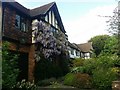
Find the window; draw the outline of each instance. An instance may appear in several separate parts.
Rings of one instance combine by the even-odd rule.
[[[26,32],[28,29],[28,24],[26,19],[22,17],[21,17],[18,15],[16,15],[15,20],[15,27],[20,30]]]
[[[25,31],[24,32],[28,30],[28,28],[27,21],[23,18],[21,18],[21,31]]]
[[[48,21],[48,15],[45,16],[45,21],[49,22]]]
[[[55,27],[58,28],[58,23],[56,19],[55,22]]]
[[[53,10],[52,13],[52,25],[55,26],[55,18]]]
[[[71,49],[71,54],[74,55],[74,51],[75,50]]]
[[[80,56],[80,55],[79,51],[76,51],[76,56]]]
[[[16,15],[15,20],[15,27],[19,29],[20,29],[20,16],[18,15]]]
[[[49,23],[52,24],[51,21],[52,20],[51,17],[51,10],[49,13]]]

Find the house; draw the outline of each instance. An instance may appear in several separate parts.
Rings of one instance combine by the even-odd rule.
[[[89,43],[77,44],[77,45],[81,51],[81,54],[80,55],[82,58],[89,59],[91,56],[93,48],[92,46],[92,42],[87,42]]]
[[[80,50],[78,46],[74,43],[72,43],[68,42],[68,47],[69,55],[71,59],[78,58],[80,58]]]
[[[2,26],[2,42],[7,41],[10,43],[9,50],[13,53],[18,53],[19,55],[19,61],[18,59],[19,67],[20,71],[21,71],[19,75],[19,80],[26,79],[30,81],[34,80],[34,75],[35,57],[34,59],[35,51],[35,41],[33,44],[32,39],[32,22],[37,19],[38,21],[41,20],[41,21],[46,23],[50,25],[53,29],[53,33],[57,33],[58,30],[60,30],[65,37],[63,38],[67,39],[66,34],[66,32],[63,25],[58,9],[56,3],[54,2],[32,9],[28,9],[17,2],[13,0],[12,2],[2,2],[2,9],[0,5],[0,13],[2,11],[0,18],[2,18],[0,22],[0,30]]]

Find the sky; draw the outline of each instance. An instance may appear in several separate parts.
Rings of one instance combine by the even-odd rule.
[[[110,20],[109,19],[109,17],[103,17],[106,16],[112,16],[113,14],[113,10],[117,7],[118,3],[118,0],[53,0],[56,2],[61,18],[66,31],[68,36],[68,38],[71,43],[75,43],[79,44],[81,43],[85,43],[93,37],[97,35],[100,35],[109,34],[107,30],[108,29],[106,21]],[[52,0],[15,0],[17,1],[24,6],[30,9],[43,5],[54,1]]]

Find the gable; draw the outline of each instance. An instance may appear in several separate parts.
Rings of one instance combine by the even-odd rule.
[[[43,6],[33,9],[30,10],[30,14],[33,19],[36,19],[41,17],[41,19],[45,19],[44,20],[57,28],[61,28],[60,29],[63,33],[67,33],[66,32],[63,25],[59,12],[57,6],[55,2],[54,2],[47,4]]]
[[[60,29],[58,23],[58,21],[55,15],[55,12],[52,10],[50,10],[45,16],[44,20],[49,23],[53,26],[58,29]]]
[[[30,10],[30,14],[32,17],[40,15],[44,15],[51,7],[54,3],[55,2],[53,2],[48,4],[35,8]]]

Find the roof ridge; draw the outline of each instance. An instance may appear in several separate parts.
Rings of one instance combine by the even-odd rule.
[[[29,10],[35,10],[35,9],[38,9],[38,8],[45,7],[45,6],[50,5],[50,8],[53,4],[55,4],[55,2],[51,2],[52,3],[45,4],[40,6]],[[51,5],[50,4],[51,4]]]
[[[46,5],[51,4],[49,8],[48,8],[44,14],[56,3],[54,2],[50,2],[52,3],[49,3]]]

